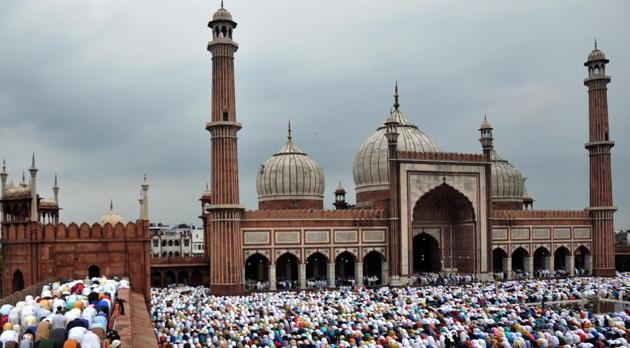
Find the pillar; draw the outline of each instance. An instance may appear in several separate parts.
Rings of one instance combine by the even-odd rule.
[[[389,264],[387,261],[383,261],[381,264],[381,285],[389,285]]]
[[[306,277],[306,264],[304,263],[300,263],[298,266],[298,276],[299,288],[301,289],[305,289],[307,288]]]
[[[590,254],[585,256],[585,268],[587,271],[587,275],[591,276],[593,275],[592,258],[592,254],[591,256]]]
[[[512,279],[512,258],[508,257],[503,259],[503,269],[505,273],[506,279]]]
[[[533,271],[533,267],[534,261],[533,257],[529,256],[530,257],[524,257],[524,264],[525,272],[527,272],[528,273],[530,278],[534,276]]]
[[[565,257],[565,263],[566,271],[568,272],[569,276],[575,276],[575,257],[572,255],[568,255],[566,256]]]
[[[334,288],[336,287],[335,280],[335,263],[328,263],[327,268],[327,273],[328,287],[330,288]]]
[[[276,269],[275,265],[271,264],[268,266],[269,286],[269,290],[277,290],[276,279]]]
[[[554,266],[554,256],[552,255],[545,257],[545,269],[551,272],[554,272],[555,267]]]
[[[362,287],[364,285],[363,280],[363,263],[361,262],[356,262],[355,265],[355,278],[356,286],[360,286]]]

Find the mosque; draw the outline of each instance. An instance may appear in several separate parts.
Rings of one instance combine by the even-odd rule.
[[[92,226],[59,224],[58,199],[43,199],[37,194],[34,173],[30,184],[6,185],[6,170],[2,174],[3,289],[6,293],[43,279],[52,273],[83,274],[90,263],[105,273],[132,275],[131,284],[145,294],[149,283],[160,286],[178,279],[209,286],[215,294],[230,295],[242,293],[247,282],[264,282],[274,291],[278,283],[290,282],[303,289],[311,278],[327,282],[329,287],[336,287],[336,280],[353,280],[361,285],[366,276],[383,285],[402,286],[412,282],[415,274],[426,272],[467,273],[489,279],[500,271],[506,279],[543,270],[563,270],[572,275],[576,270],[602,276],[614,276],[614,251],[613,214],[610,150],[615,144],[609,138],[606,65],[609,61],[597,46],[588,56],[586,63],[589,106],[589,138],[586,144],[590,163],[590,204],[583,210],[542,211],[533,209],[534,199],[527,194],[524,177],[515,166],[501,156],[495,147],[493,129],[486,118],[479,127],[481,148],[479,153],[454,153],[442,151],[436,142],[414,124],[414,117],[404,113],[396,85],[391,111],[358,148],[352,167],[356,194],[355,204],[348,203],[345,190],[340,184],[335,191],[334,210],[324,210],[325,175],[321,167],[300,148],[289,127],[286,142],[260,166],[257,175],[258,210],[247,210],[240,203],[237,134],[242,127],[236,113],[234,58],[239,46],[234,40],[237,23],[222,5],[209,22],[212,38],[207,47],[212,56],[211,118],[205,127],[211,139],[211,185],[201,196],[201,216],[205,232],[205,257],[187,261],[181,258],[158,260],[151,258],[149,242],[148,185],[145,177],[140,205],[140,218],[134,223],[123,224],[117,217]],[[107,243],[115,258],[100,257],[90,262],[78,246],[72,250],[55,242],[63,237],[72,245],[90,245],[89,251],[100,250],[99,243]],[[30,260],[42,258],[49,262],[50,272],[32,266]]]

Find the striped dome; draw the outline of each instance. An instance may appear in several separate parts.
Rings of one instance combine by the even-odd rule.
[[[353,164],[353,174],[356,190],[358,192],[362,192],[388,189],[389,182],[388,171],[388,143],[385,134],[386,130],[385,126],[380,126],[365,142],[360,148],[355,156]],[[398,151],[426,152],[440,152],[438,146],[424,133],[411,123],[399,109],[396,108],[391,111],[390,117],[399,123],[398,129],[399,133],[398,142]]]
[[[323,172],[319,165],[305,153],[301,151],[293,141],[289,127],[289,134],[287,143],[272,157],[261,165],[257,175],[257,191],[259,201],[294,199],[323,200],[325,181]]]
[[[523,177],[516,167],[503,158],[493,149],[491,153],[491,159],[492,163],[491,168],[491,196],[494,201],[511,202],[522,202],[524,197],[524,179]]]

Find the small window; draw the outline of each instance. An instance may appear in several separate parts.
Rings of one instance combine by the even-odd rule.
[[[605,141],[609,141],[609,133],[607,130],[605,133]]]
[[[184,246],[187,247],[189,246],[189,240],[188,239],[184,239]]]
[[[159,245],[159,241],[156,239],[153,240],[153,245],[154,247],[158,247]]]
[[[223,113],[223,121],[228,121],[229,115],[228,111],[226,109]]]
[[[179,246],[180,244],[179,240],[176,240],[175,242],[175,246]]]
[[[165,240],[162,241],[162,245],[163,247],[167,246],[167,241]]]

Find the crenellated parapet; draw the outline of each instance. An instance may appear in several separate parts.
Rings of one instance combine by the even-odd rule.
[[[437,161],[460,162],[486,162],[486,157],[482,154],[459,153],[449,152],[422,152],[402,151],[398,151],[398,160],[414,160]]]
[[[589,213],[585,210],[492,210],[492,218],[497,220],[504,219],[589,219]]]
[[[327,220],[344,219],[386,219],[386,214],[385,210],[377,209],[347,209],[345,210],[266,210],[246,211],[243,215],[243,220],[259,220],[282,219],[323,219]]]
[[[73,222],[67,225],[63,223],[57,224],[50,224],[43,225],[35,223],[17,223],[3,226],[3,234],[2,242],[8,244],[15,242],[34,241],[49,242],[60,241],[101,242],[105,240],[136,241],[144,241],[150,239],[148,228],[145,228],[146,221],[139,220],[138,222],[130,222],[126,224],[119,223],[115,224],[108,223],[104,224],[95,223],[91,225],[84,223],[79,225]],[[35,233],[28,233],[33,230]]]

